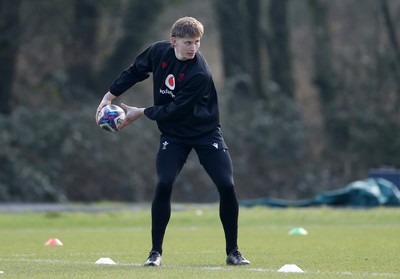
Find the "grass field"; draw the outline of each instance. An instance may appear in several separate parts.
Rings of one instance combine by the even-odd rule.
[[[218,216],[217,205],[206,206],[189,206],[174,210],[166,235],[164,247],[163,264],[162,268],[142,267],[150,248],[150,214],[148,208],[141,209],[104,212],[48,212],[0,213],[0,278],[187,278],[400,278],[400,208],[352,209],[314,208],[300,209],[240,208],[239,245],[244,255],[253,263],[249,266],[232,267],[225,264],[223,233]],[[285,273],[276,271],[286,264],[297,264],[305,273]],[[308,231],[308,235],[289,235],[288,232],[295,227],[303,227]],[[64,246],[45,246],[44,243],[51,238],[58,238],[63,242]],[[100,265],[94,263],[100,258],[111,258],[117,265]]]

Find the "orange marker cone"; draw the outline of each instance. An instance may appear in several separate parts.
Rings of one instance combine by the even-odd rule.
[[[45,244],[45,246],[62,246],[63,244],[59,239],[55,238],[52,238],[48,240]]]

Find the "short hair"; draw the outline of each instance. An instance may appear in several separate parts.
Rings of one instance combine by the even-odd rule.
[[[183,17],[179,19],[172,25],[171,32],[171,37],[188,38],[201,38],[204,32],[204,28],[201,22],[192,17]]]

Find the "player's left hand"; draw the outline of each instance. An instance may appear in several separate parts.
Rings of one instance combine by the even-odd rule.
[[[124,119],[119,127],[119,131],[120,130],[142,117],[144,114],[144,108],[140,108],[126,105],[127,104],[121,103],[121,107],[125,110],[126,110],[126,114],[125,119]]]

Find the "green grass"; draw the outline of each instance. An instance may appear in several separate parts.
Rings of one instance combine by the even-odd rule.
[[[321,208],[299,209],[240,208],[239,245],[244,255],[253,263],[249,266],[233,267],[225,265],[225,259],[223,235],[216,204],[207,208],[201,207],[201,215],[194,206],[174,211],[165,238],[163,261],[163,268],[146,268],[142,266],[150,249],[150,209],[93,213],[70,212],[50,213],[0,213],[0,272],[0,278],[193,278],[391,278],[400,277],[400,208],[379,208],[366,210]],[[296,264],[306,273],[286,273],[276,272],[285,264]],[[287,234],[293,227],[304,227],[309,233],[305,236]],[[116,265],[98,265],[94,262],[103,256],[115,260]],[[50,238],[57,238],[64,242],[63,246],[45,246],[44,243]]]

